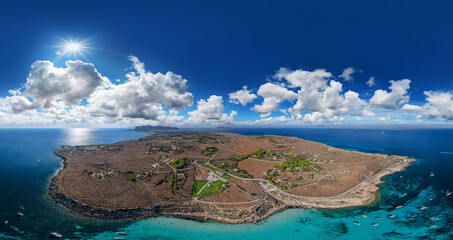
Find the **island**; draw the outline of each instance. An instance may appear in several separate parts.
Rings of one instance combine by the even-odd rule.
[[[157,131],[164,131],[173,130],[177,130],[179,129],[175,127],[161,126],[155,126],[147,125],[145,126],[137,126],[133,129],[136,131],[142,132]]]
[[[378,190],[384,176],[403,170],[415,160],[408,157],[366,153],[346,150],[294,137],[269,135],[257,136],[247,136],[229,133],[176,131],[155,133],[141,139],[110,144],[75,146],[63,146],[54,153],[63,159],[63,168],[51,180],[48,190],[49,196],[67,209],[84,216],[106,219],[118,219],[147,218],[161,216],[171,216],[199,220],[212,220],[232,224],[256,222],[265,219],[275,213],[293,207],[325,209],[345,208],[373,204],[378,198]]]

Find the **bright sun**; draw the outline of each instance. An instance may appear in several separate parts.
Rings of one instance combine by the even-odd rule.
[[[61,41],[59,45],[58,44],[59,49],[56,53],[57,55],[62,56],[68,55],[71,56],[76,57],[79,55],[84,57],[84,53],[89,53],[89,48],[86,40],[82,41],[75,40],[71,39],[67,40],[65,39],[61,39]]]

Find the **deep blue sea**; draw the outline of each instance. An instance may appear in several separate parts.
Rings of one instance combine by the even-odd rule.
[[[0,239],[46,239],[49,232],[57,231],[67,239],[113,239],[118,236],[115,232],[125,232],[124,239],[210,239],[351,239],[453,239],[453,195],[445,196],[448,190],[453,192],[453,130],[391,130],[337,129],[228,129],[223,131],[251,135],[273,134],[299,137],[309,140],[325,143],[340,148],[365,152],[404,155],[418,159],[406,171],[386,177],[380,191],[381,199],[372,206],[338,210],[290,209],[274,215],[265,221],[255,224],[231,225],[209,222],[205,223],[166,217],[136,221],[114,221],[94,220],[78,216],[65,210],[50,200],[45,193],[50,179],[62,166],[61,160],[52,153],[63,144],[79,144],[108,143],[139,138],[147,134],[123,129],[0,129]],[[19,211],[25,214],[20,218],[15,216]],[[361,225],[356,225],[353,221],[358,221]]]

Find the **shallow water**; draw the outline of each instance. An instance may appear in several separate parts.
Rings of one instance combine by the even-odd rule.
[[[108,143],[138,138],[147,134],[120,129],[0,129],[0,191],[0,223],[8,219],[9,225],[0,225],[0,238],[25,239],[37,239],[45,237],[49,232],[57,231],[69,239],[113,239],[118,231],[127,232],[126,239],[319,239],[408,239],[418,238],[439,239],[453,239],[453,195],[445,197],[446,190],[453,190],[453,155],[448,153],[453,152],[453,130],[361,130],[339,129],[229,129],[227,131],[250,135],[274,134],[301,137],[306,139],[325,143],[337,147],[358,151],[411,156],[418,160],[405,171],[385,178],[386,183],[380,186],[381,199],[375,204],[371,206],[340,210],[291,209],[281,212],[258,224],[230,225],[210,222],[205,223],[166,217],[137,221],[105,221],[82,218],[66,211],[47,198],[46,190],[49,180],[61,166],[61,160],[53,155],[53,150],[64,144]],[[25,216],[20,218],[13,216],[20,210]],[[419,208],[426,205],[425,211]],[[396,215],[392,219],[387,215]],[[395,209],[399,204],[403,207]],[[361,222],[357,226],[354,221]],[[432,171],[435,175],[430,177]]]

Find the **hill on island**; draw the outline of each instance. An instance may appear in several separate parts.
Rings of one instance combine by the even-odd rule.
[[[145,126],[136,126],[134,130],[136,131],[145,132],[158,130],[162,131],[163,130],[177,130],[179,129],[175,127],[161,126],[160,125],[156,126],[147,125]]]

